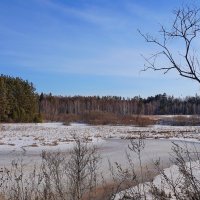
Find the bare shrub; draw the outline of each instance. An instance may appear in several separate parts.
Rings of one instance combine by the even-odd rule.
[[[84,141],[74,136],[75,142],[73,149],[68,154],[61,152],[54,152],[52,153],[44,151],[41,156],[42,158],[42,162],[39,168],[34,167],[31,173],[27,171],[27,169],[22,160],[20,161],[13,161],[11,167],[8,169],[3,167],[0,171],[0,194],[4,195],[6,200],[77,200],[85,198],[89,200],[94,199],[96,194],[95,191],[97,184],[97,171],[98,163],[100,158],[97,152],[97,148],[93,146],[89,146],[87,138]]]
[[[24,165],[22,160],[18,160],[16,161],[12,161],[11,167],[9,169],[7,168],[2,168],[1,171],[1,183],[0,187],[1,191],[0,193],[3,194],[4,198],[8,200],[28,200],[26,199],[34,200],[38,199],[39,195],[38,191],[38,187],[40,184],[41,179],[39,174],[36,174],[36,169],[35,165],[34,168],[31,173],[28,174],[24,173],[24,171],[25,165]]]
[[[145,199],[146,197],[146,193],[144,183],[145,176],[146,176],[143,169],[144,167],[142,163],[142,156],[141,154],[145,147],[145,143],[143,135],[139,135],[141,136],[137,139],[131,139],[129,144],[128,147],[130,151],[130,153],[126,153],[129,166],[128,168],[123,168],[120,164],[116,163],[115,162],[115,167],[110,164],[110,168],[111,174],[115,183],[117,183],[113,189],[110,199],[116,199],[114,198],[121,199],[129,199],[136,200]],[[138,174],[134,164],[131,156],[137,156],[137,158],[139,162],[139,172]]]
[[[160,170],[160,163],[158,162],[157,161],[156,166],[158,170],[161,175],[162,181],[162,186],[158,187],[153,184],[152,183],[151,191],[153,196],[158,198],[161,195],[169,198],[169,196],[172,197],[177,200],[196,200],[200,199],[200,182],[199,178],[195,176],[195,173],[200,170],[200,160],[199,153],[195,147],[195,145],[193,149],[189,149],[186,144],[184,147],[183,147],[174,143],[172,150],[173,150],[173,162],[177,167],[178,171],[175,177],[172,173],[172,175],[167,175],[164,170]],[[168,188],[169,192],[166,194],[164,190],[160,189],[162,188]]]
[[[74,135],[75,144],[73,148],[69,153],[69,157],[66,161],[66,157],[62,152],[52,153],[48,153],[44,152],[42,156],[44,161],[42,166],[44,177],[44,196],[48,199],[52,199],[53,195],[54,197],[53,199],[67,200],[69,199],[78,200],[83,199],[84,196],[87,196],[87,199],[95,199],[95,191],[97,184],[97,171],[98,163],[100,158],[97,152],[97,148],[94,146],[89,146],[87,138],[82,140],[75,136]]]
[[[95,194],[95,190],[97,185],[97,170],[100,157],[97,153],[97,149],[95,146],[89,147],[88,145],[87,138],[85,141],[78,139],[74,137],[76,143],[74,147],[70,153],[70,158],[68,163],[66,167],[67,174],[69,181],[69,186],[70,184],[69,190],[69,194],[71,199],[78,200],[82,199],[84,195],[87,195],[88,200],[89,199],[96,199],[92,196]]]
[[[67,199],[67,185],[66,173],[65,169],[66,161],[67,163],[66,157],[63,153],[59,152],[53,153],[43,151],[42,155],[42,159],[41,172],[43,180],[42,183],[42,189],[40,193],[41,197],[41,199],[50,200],[58,199],[59,200],[63,200]]]

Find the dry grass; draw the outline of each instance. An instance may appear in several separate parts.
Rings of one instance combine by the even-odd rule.
[[[46,146],[57,146],[58,144],[58,142],[56,141],[51,142],[53,143],[44,143],[41,145]]]
[[[148,126],[151,125],[155,125],[157,122],[157,120],[153,118],[147,116],[143,116],[137,115],[139,116],[130,116],[130,118],[129,118],[125,121],[130,120],[130,122],[137,126],[142,127]]]
[[[79,122],[86,123],[92,125],[131,125],[143,127],[156,124],[157,122],[157,120],[155,118],[147,116],[141,115],[117,115],[112,113],[96,111],[93,111],[89,112],[85,112],[84,114],[78,115],[68,115],[65,119],[67,120],[62,124],[67,125],[69,125],[71,121],[72,122]]]
[[[37,147],[39,146],[35,143],[32,144],[27,147]]]
[[[0,200],[5,200],[5,197],[4,196],[0,194]]]
[[[200,125],[200,118],[197,116],[190,116],[178,115],[170,117],[165,117],[165,115],[160,116],[152,115],[118,115],[114,113],[109,112],[97,111],[89,111],[79,114],[64,114],[54,115],[53,121],[58,121],[63,122],[64,125],[71,125],[69,124],[73,122],[77,122],[86,123],[92,125],[133,125],[141,127],[143,127],[160,123],[161,124],[165,125],[180,126],[195,126]],[[45,119],[50,120],[51,120],[48,116],[44,117]]]
[[[128,125],[145,126],[152,125],[156,123],[157,121],[157,119],[151,116],[139,115],[118,115],[114,113],[109,112],[97,111],[86,111],[86,112],[78,114],[62,114],[54,115],[53,117],[53,121],[58,121],[63,122],[64,125],[71,125],[69,124],[73,122],[77,122],[86,123],[92,125]],[[51,121],[52,119],[47,115],[43,117],[48,121],[49,120]]]

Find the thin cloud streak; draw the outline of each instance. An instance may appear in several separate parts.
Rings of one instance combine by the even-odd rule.
[[[73,8],[72,6],[68,6],[57,3],[59,2],[54,2],[50,0],[44,0],[43,3],[50,8],[58,11],[61,12],[67,16],[73,17],[85,22],[90,23],[105,29],[120,29],[129,25],[133,26],[136,23],[129,17],[132,17],[119,12],[117,10],[111,9],[109,6],[109,9],[101,6],[97,6],[86,4],[88,5],[80,8]],[[126,12],[130,10],[129,5],[133,6],[133,2],[132,4],[124,2],[124,6],[120,8]],[[140,10],[135,10],[135,12],[139,13],[142,9],[140,6]],[[146,15],[142,15],[143,17]],[[159,16],[156,17],[159,18]]]

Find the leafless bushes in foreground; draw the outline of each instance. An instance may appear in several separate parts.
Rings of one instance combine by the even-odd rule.
[[[131,140],[128,147],[130,151],[126,154],[129,165],[126,169],[116,162],[113,166],[110,162],[110,170],[114,185],[109,185],[103,176],[103,187],[100,178],[98,169],[100,160],[96,147],[90,146],[86,139],[85,141],[75,138],[75,145],[68,156],[64,153],[58,152],[54,153],[42,152],[42,162],[39,168],[35,166],[31,173],[24,172],[25,167],[22,161],[12,162],[12,166],[9,169],[5,168],[0,170],[0,192],[3,199],[8,200],[91,200],[95,199],[116,200],[128,199],[137,200],[168,200],[172,199],[179,200],[200,200],[200,181],[196,177],[198,171],[200,170],[199,153],[195,147],[193,152],[186,146],[173,145],[173,153],[172,162],[176,165],[178,173],[169,175],[160,166],[160,162],[156,160],[155,166],[161,177],[161,181],[159,185],[152,181],[147,183],[143,183],[147,180],[148,171],[144,166],[142,162],[142,152],[145,146],[142,134],[139,139]],[[139,165],[139,171],[135,166],[131,156],[137,156]],[[101,193],[99,188],[101,185]]]
[[[85,141],[75,138],[75,144],[68,157],[64,153],[58,152],[54,153],[42,152],[42,162],[39,168],[35,166],[32,173],[25,173],[25,167],[22,161],[12,162],[12,166],[8,169],[7,168],[1,169],[0,186],[0,191],[6,200],[67,200],[94,199],[97,180],[97,170],[99,159],[99,155],[97,154],[97,150],[95,146],[90,147],[86,139]]]

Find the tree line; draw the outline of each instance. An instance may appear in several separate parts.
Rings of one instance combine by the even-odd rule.
[[[76,115],[80,115],[85,113],[96,112],[112,113],[120,116],[131,115],[195,115],[200,114],[200,96],[181,98],[176,98],[172,96],[167,96],[165,93],[145,98],[141,98],[139,95],[133,98],[126,98],[114,96],[105,96],[101,97],[97,96],[72,96],[74,97],[53,96],[50,94],[46,95],[42,93],[40,96],[40,110],[43,115],[48,119],[53,119],[57,116],[74,114]]]
[[[141,115],[196,115],[200,114],[200,96],[180,98],[176,98],[165,94],[160,94],[145,98],[138,96],[131,98],[126,98],[115,96],[54,96],[51,94],[42,94],[38,95],[32,83],[29,82],[18,77],[14,78],[9,76],[1,75],[0,78],[0,122],[37,122],[42,121],[42,115],[44,120],[58,120],[62,121],[66,116],[73,115],[80,115],[94,113],[110,113],[118,116]]]

